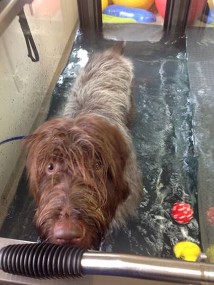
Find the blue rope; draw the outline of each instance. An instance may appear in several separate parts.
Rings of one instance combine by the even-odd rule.
[[[28,137],[29,136],[15,136],[17,137],[13,137],[3,140],[4,141],[0,141],[0,145],[13,141],[18,140],[24,139]]]

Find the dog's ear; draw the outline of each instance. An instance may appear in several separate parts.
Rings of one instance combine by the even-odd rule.
[[[27,153],[31,152],[31,148],[35,148],[41,143],[43,144],[48,142],[46,141],[50,141],[54,137],[55,132],[57,135],[62,134],[60,135],[66,134],[67,130],[70,126],[72,124],[73,120],[69,118],[65,118],[59,117],[45,122],[40,126],[39,126],[33,134],[26,137],[23,142],[22,146],[27,152]]]
[[[26,137],[25,138],[22,142],[21,145],[22,148],[27,151],[30,149],[36,139],[37,135],[33,134],[31,135],[30,135]]]
[[[22,142],[22,147],[26,153],[27,157],[26,162],[26,168],[28,179],[29,187],[35,199],[36,199],[37,185],[36,181],[37,171],[36,163],[35,156],[36,158],[35,151],[35,147],[38,137],[38,135],[34,134],[29,136]]]
[[[26,152],[27,157],[26,162],[26,168],[29,181],[29,186],[30,190],[36,199],[40,196],[37,195],[38,189],[38,181],[44,167],[44,163],[46,157],[41,155],[44,149],[44,155],[45,153],[45,148],[48,149],[51,143],[56,132],[59,133],[59,130],[62,130],[61,133],[66,133],[66,124],[70,126],[71,122],[65,119],[59,117],[55,119],[47,121],[37,128],[33,134],[25,138],[22,145],[23,148]],[[39,157],[42,158],[42,162],[38,160]]]

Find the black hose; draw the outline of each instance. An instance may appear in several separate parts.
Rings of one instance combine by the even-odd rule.
[[[53,278],[80,277],[83,275],[81,265],[81,260],[83,255],[86,250],[81,248],[73,247],[65,245],[58,245],[46,243],[28,243],[26,244],[18,244],[10,245],[3,247],[0,251],[0,269],[6,272],[19,275],[36,278]]]

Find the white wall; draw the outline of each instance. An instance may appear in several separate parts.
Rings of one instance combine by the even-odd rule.
[[[6,30],[0,39],[0,141],[15,136],[29,134],[33,128],[45,119],[52,90],[69,54],[77,22],[77,5],[76,0],[34,0],[31,6],[27,5],[24,8],[27,18],[40,58],[39,62],[32,62],[27,55],[27,49],[24,37],[17,16]],[[3,219],[17,186],[18,181],[23,170],[23,157],[20,145],[20,141],[0,145],[0,224]]]

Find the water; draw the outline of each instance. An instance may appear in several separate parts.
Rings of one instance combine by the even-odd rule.
[[[128,42],[124,53],[133,60],[135,71],[135,77],[133,85],[133,93],[135,98],[136,112],[131,125],[131,130],[140,168],[143,174],[143,186],[144,198],[138,209],[138,217],[128,222],[127,227],[111,234],[102,244],[101,249],[106,251],[125,252],[153,256],[174,257],[172,250],[174,244],[179,241],[188,240],[200,244],[197,204],[197,158],[194,152],[194,135],[192,123],[193,115],[187,67],[186,41],[184,37],[173,43],[162,41],[156,43],[142,42]],[[78,33],[68,64],[59,78],[54,90],[50,109],[47,119],[61,113],[66,103],[69,91],[78,73],[79,69],[85,65],[90,54],[95,51],[113,45],[112,41],[108,40],[91,38],[86,41],[82,35]],[[173,221],[170,215],[172,204],[179,201],[184,201],[191,204],[195,212],[194,217],[188,225],[180,225]],[[33,205],[30,204],[31,215],[22,225],[22,229],[13,230],[13,238],[36,239],[35,229],[31,229],[31,237],[26,237],[25,232],[29,232],[28,224],[32,225]],[[20,217],[22,211],[27,211],[23,207],[15,214],[17,206],[12,205],[8,217],[15,216],[12,220],[13,226]],[[0,235],[9,237],[11,218],[7,218]],[[26,188],[26,181],[20,183],[17,195],[21,189]]]
[[[144,193],[144,200],[139,207],[138,218],[130,222],[127,228],[119,233],[115,233],[113,240],[104,243],[103,248],[109,251],[133,252],[152,256],[173,257],[172,249],[174,244],[182,240],[189,240],[200,244],[197,208],[197,158],[194,153],[194,138],[192,122],[192,105],[189,92],[189,83],[185,45],[185,39],[181,39],[174,46],[166,47],[164,41],[154,44],[142,42],[139,46],[139,51],[133,50],[132,45],[136,47],[136,43],[129,43],[127,49],[128,56],[133,51],[131,56],[134,61],[136,75],[133,92],[135,97],[137,114],[132,126],[132,132],[140,167],[143,173]],[[180,226],[171,219],[170,210],[173,204],[178,201],[184,201],[191,204],[195,211],[194,219],[188,225]]]

